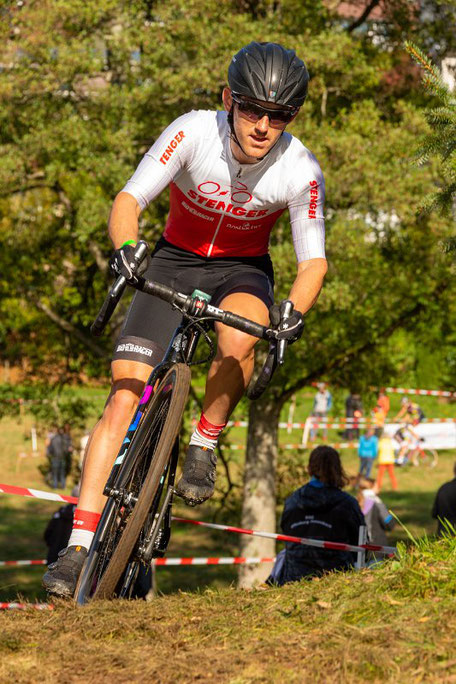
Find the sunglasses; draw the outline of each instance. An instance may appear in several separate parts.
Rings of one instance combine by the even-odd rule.
[[[233,100],[238,106],[239,112],[247,119],[253,123],[255,123],[265,116],[269,117],[269,123],[271,127],[281,127],[289,123],[298,111],[298,108],[284,109],[269,109],[248,100],[240,99],[239,97],[232,93]]]

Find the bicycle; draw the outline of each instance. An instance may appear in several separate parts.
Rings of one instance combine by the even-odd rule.
[[[210,322],[218,321],[254,336],[270,341],[265,363],[254,385],[246,391],[250,399],[257,399],[266,388],[276,367],[283,364],[287,341],[277,339],[278,331],[264,326],[230,312],[211,306],[209,295],[197,290],[190,295],[185,295],[165,285],[134,275],[128,281],[120,275],[110,290],[91,329],[93,334],[100,336],[128,285],[145,293],[162,298],[182,313],[182,319],[173,334],[162,362],[153,369],[146,383],[138,405],[103,491],[108,498],[105,505],[74,594],[77,604],[85,604],[89,599],[130,598],[141,566],[149,567],[153,558],[164,556],[171,535],[171,510],[179,449],[179,433],[191,381],[190,365],[211,361],[216,351],[208,332]],[[198,342],[202,336],[210,347],[209,357],[201,361],[193,361]],[[146,242],[139,242],[135,251],[135,274],[148,249]],[[293,302],[286,301],[281,304],[281,322],[289,317],[293,309]]]
[[[438,462],[438,455],[436,450],[424,446],[425,440],[418,435],[406,422],[395,434],[394,436],[399,442],[401,446],[399,454],[399,459],[396,465],[403,465],[410,462],[415,466],[419,466],[420,462],[429,467],[435,467]],[[406,432],[408,436],[406,438]]]
[[[438,462],[438,455],[437,451],[428,447],[423,446],[423,441],[421,438],[420,442],[415,443],[415,445],[411,446],[409,451],[407,455],[409,456],[414,466],[419,466],[421,462],[422,464],[432,468],[436,466]]]

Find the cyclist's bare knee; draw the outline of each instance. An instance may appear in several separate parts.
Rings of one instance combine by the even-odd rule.
[[[218,338],[217,356],[218,360],[224,359],[232,359],[241,363],[249,359],[253,359],[254,353],[254,347],[257,341],[257,339],[238,331],[233,330],[233,334],[226,334]]]
[[[259,339],[230,327],[219,324],[215,325],[218,341],[218,351],[217,356],[219,360],[222,359],[232,358],[239,362],[243,362],[249,360],[253,360],[254,348]],[[262,300],[257,297],[250,294],[240,292],[229,295],[223,299],[220,305],[221,307],[265,325],[268,323],[269,319],[268,309]]]
[[[130,361],[116,360],[112,365],[112,376],[113,380],[111,390],[105,408],[103,416],[103,420],[113,424],[122,423],[133,414],[144,388],[145,383],[153,368],[144,364]]]

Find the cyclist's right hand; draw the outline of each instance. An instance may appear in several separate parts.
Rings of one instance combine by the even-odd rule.
[[[110,268],[113,274],[124,276],[128,281],[135,275],[142,275],[146,270],[150,261],[149,250],[144,258],[140,262],[135,256],[136,245],[128,244],[123,244],[122,246],[114,251],[109,262]]]

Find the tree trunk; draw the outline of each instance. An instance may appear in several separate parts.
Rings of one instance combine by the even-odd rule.
[[[271,392],[266,391],[264,396],[250,404],[245,467],[242,518],[242,527],[270,532],[276,532],[276,495],[275,480],[277,457],[278,422],[281,404],[274,397]],[[275,553],[275,540],[241,535],[241,557],[273,557]],[[239,569],[239,587],[249,588],[264,581],[268,576],[272,567],[272,563],[261,563],[257,565],[242,565]]]

